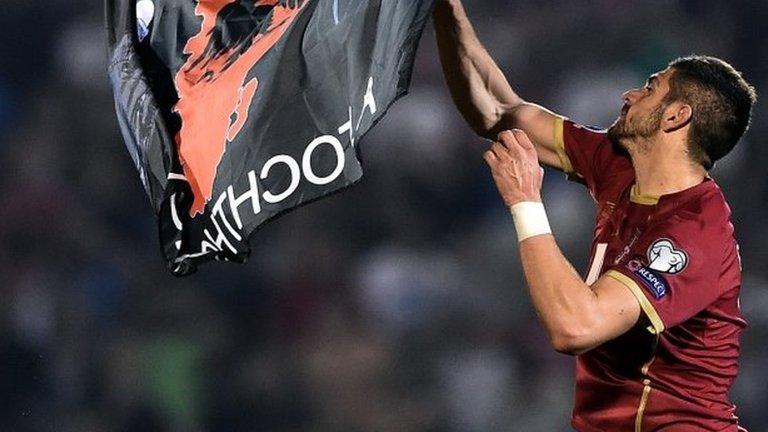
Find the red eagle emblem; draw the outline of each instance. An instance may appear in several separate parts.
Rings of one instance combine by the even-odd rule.
[[[179,100],[173,110],[181,117],[181,128],[176,137],[176,144],[186,178],[195,196],[190,211],[190,217],[203,213],[206,203],[212,198],[214,178],[227,146],[237,137],[248,118],[248,110],[259,85],[257,78],[245,81],[249,72],[283,36],[308,0],[199,0],[194,12],[203,18],[200,32],[187,41],[183,52],[190,56],[175,77]]]

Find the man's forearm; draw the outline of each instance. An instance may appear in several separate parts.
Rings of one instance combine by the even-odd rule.
[[[455,103],[465,119],[477,134],[495,140],[499,123],[504,115],[524,102],[512,89],[499,68],[479,41],[460,1],[456,0],[438,0],[434,16],[437,42],[445,78]]]
[[[600,315],[597,305],[597,296],[589,286],[585,284],[561,252],[552,235],[540,235],[522,241],[519,246],[520,255],[532,301],[538,316],[549,336],[555,349],[562,352],[577,353],[585,348],[585,341],[599,323],[596,322]]]

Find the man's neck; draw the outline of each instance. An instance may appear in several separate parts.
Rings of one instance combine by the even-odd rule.
[[[631,155],[636,177],[636,190],[639,194],[656,197],[681,191],[692,187],[703,182],[707,174],[706,170],[700,166],[689,162],[685,154],[680,155],[669,152],[662,146],[650,146],[651,150],[644,152],[637,152]]]

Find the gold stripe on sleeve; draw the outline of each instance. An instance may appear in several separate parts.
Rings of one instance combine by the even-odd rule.
[[[660,334],[665,328],[663,323],[654,307],[644,294],[641,289],[635,281],[629,277],[615,270],[609,270],[604,274],[620,282],[629,288],[640,304],[641,308],[648,317],[652,325],[654,334]]]
[[[554,123],[554,131],[555,149],[561,164],[562,170],[567,174],[574,174],[574,170],[571,162],[565,150],[564,135],[564,118],[556,115]]]

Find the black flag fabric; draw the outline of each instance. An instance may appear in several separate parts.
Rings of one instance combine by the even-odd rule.
[[[433,0],[106,0],[110,77],[121,131],[158,218],[162,251],[172,273],[181,276],[194,272],[200,263],[214,259],[244,263],[249,254],[249,239],[256,228],[280,214],[356,183],[363,176],[358,154],[361,137],[383,116],[390,105],[408,90],[417,45],[432,8]]]

